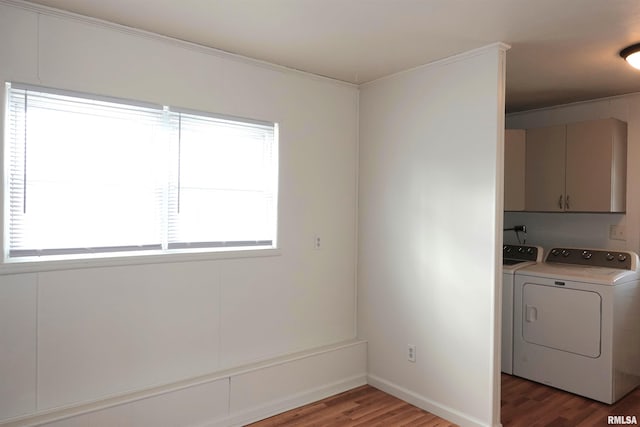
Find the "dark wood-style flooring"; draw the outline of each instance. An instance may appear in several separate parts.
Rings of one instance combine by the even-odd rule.
[[[577,427],[608,426],[608,415],[635,415],[640,422],[640,388],[636,389],[613,405],[609,405],[530,381],[513,376],[502,374],[502,385],[501,420],[504,427],[535,427],[539,426],[564,427]]]
[[[513,376],[502,374],[502,398],[501,421],[504,427],[586,427],[607,426],[608,415],[636,416],[640,424],[640,387],[613,405],[608,405]],[[296,426],[315,427],[355,427],[396,426],[449,427],[455,425],[370,386],[366,385],[249,425],[253,427]]]
[[[451,427],[455,425],[368,385],[365,385],[311,404],[301,407],[250,425],[255,427],[296,426],[303,427],[373,427],[392,426]]]

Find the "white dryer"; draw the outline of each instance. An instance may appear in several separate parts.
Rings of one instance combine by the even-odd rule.
[[[517,270],[543,260],[543,249],[538,246],[512,245],[505,244],[503,247],[503,258],[502,305],[501,371],[508,374],[513,374],[513,297],[514,275]]]
[[[526,378],[609,404],[618,400],[640,384],[640,280],[638,255],[632,252],[562,248],[554,248],[548,254],[545,262],[525,267],[516,271],[514,285],[514,374]]]

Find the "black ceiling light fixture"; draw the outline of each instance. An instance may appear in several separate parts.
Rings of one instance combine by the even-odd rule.
[[[640,42],[635,44],[627,47],[620,51],[620,56],[628,62],[632,66],[637,69],[640,69]]]

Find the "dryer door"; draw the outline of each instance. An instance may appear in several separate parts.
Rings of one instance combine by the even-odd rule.
[[[599,357],[601,352],[601,296],[595,292],[529,283],[525,283],[523,287],[522,312],[522,329],[523,339],[529,343],[593,358]]]

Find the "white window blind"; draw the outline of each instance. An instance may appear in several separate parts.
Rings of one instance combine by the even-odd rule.
[[[164,251],[193,248],[274,246],[276,230],[277,178],[277,128],[276,124],[183,111],[173,111],[168,107],[141,104],[15,84],[8,85],[7,132],[5,175],[5,253],[7,258],[129,251]]]
[[[238,122],[218,117],[210,117],[179,112],[178,182],[171,186],[170,198],[172,211],[169,217],[169,248],[197,246],[240,246],[271,245],[272,237],[275,233],[275,207],[276,171],[274,126],[255,122]]]

